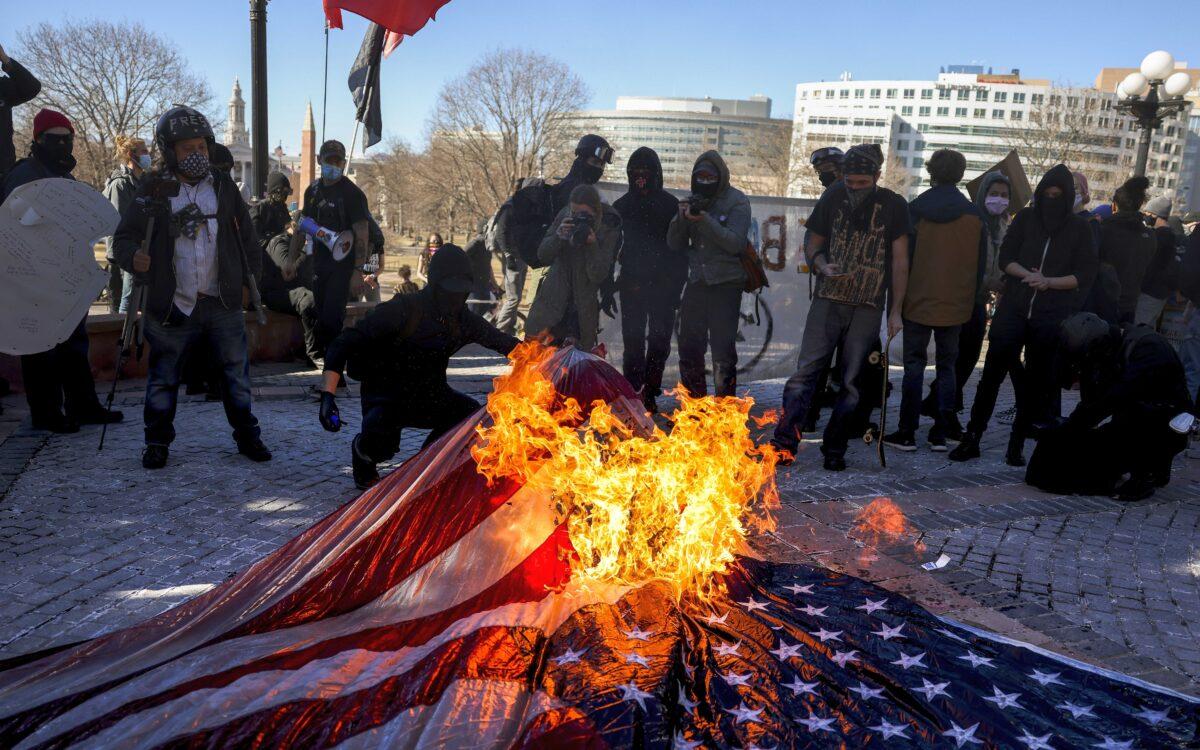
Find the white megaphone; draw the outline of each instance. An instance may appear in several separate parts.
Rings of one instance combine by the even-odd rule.
[[[339,233],[319,225],[311,217],[304,217],[297,225],[299,230],[325,245],[331,253],[334,261],[340,261],[351,253],[354,243],[354,235],[352,230],[345,230]]]

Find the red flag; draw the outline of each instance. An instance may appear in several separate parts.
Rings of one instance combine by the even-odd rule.
[[[448,0],[323,0],[326,17],[331,28],[342,28],[341,11],[345,10],[359,15],[377,23],[386,29],[398,35],[413,35],[422,28]]]

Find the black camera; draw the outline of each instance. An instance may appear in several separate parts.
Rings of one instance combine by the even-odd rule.
[[[697,195],[691,195],[686,200],[688,207],[688,214],[694,217],[699,216],[707,203],[706,199]]]
[[[592,230],[592,223],[593,217],[587,212],[579,211],[571,215],[572,229],[570,237],[570,244],[574,247],[582,247],[586,245],[590,234]]]

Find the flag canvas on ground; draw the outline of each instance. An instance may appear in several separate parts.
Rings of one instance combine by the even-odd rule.
[[[570,524],[557,513],[553,495],[538,483],[482,475],[477,464],[484,432],[498,419],[482,410],[372,488],[228,582],[151,620],[0,672],[0,746],[21,748],[378,747],[557,748],[574,747],[1055,748],[1182,748],[1200,743],[1200,707],[1187,697],[1051,655],[940,619],[911,602],[855,578],[812,567],[769,563],[743,554],[731,560],[720,591],[705,601],[679,596],[667,584],[580,583]],[[618,372],[597,357],[568,349],[538,363],[552,386],[597,413],[626,415],[635,433],[643,416],[636,395]]]

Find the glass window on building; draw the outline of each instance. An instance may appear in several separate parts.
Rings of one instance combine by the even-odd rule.
[[[825,91],[825,97],[826,99],[830,99],[834,98],[834,91],[833,89],[829,89]]]
[[[983,119],[981,118],[986,118],[986,108],[975,108],[973,111],[973,117]]]
[[[965,101],[969,99],[970,90],[965,88],[957,90],[957,99],[961,101]]]
[[[989,100],[989,91],[985,89],[980,89],[976,91],[976,101],[984,102]]]
[[[931,108],[928,106],[921,106],[918,111],[918,115],[922,117],[928,117],[931,112]]]
[[[903,99],[913,99],[915,96],[915,89],[909,88],[903,89]]]
[[[997,103],[1002,103],[1007,101],[1007,92],[999,91],[995,93],[993,101]]]
[[[848,99],[850,94],[849,89],[841,89],[839,93],[839,99]]]
[[[897,150],[908,151],[909,141],[905,140],[897,140]]]
[[[921,94],[921,99],[925,100],[929,100],[933,98],[933,89],[922,89]]]
[[[968,109],[965,107],[955,107],[955,116],[964,118],[968,116],[967,115]]]
[[[951,90],[948,88],[939,88],[938,93],[940,100],[949,100],[951,97]]]
[[[898,133],[904,134],[909,133],[911,129],[908,123],[901,122],[898,128]]]
[[[1000,109],[992,109],[992,119],[1004,119],[1004,110]]]
[[[901,157],[900,156],[899,161],[902,166],[906,168],[909,166],[909,161],[907,157]]]
[[[864,89],[855,89],[854,94],[854,98],[860,99],[864,98],[865,93]]]
[[[1044,95],[1039,93],[1035,93],[1031,95],[1030,100],[1031,104],[1035,106],[1041,106],[1044,102]]]
[[[1022,92],[1014,92],[1012,102],[1016,104],[1021,104],[1025,103],[1026,99],[1026,94]]]
[[[913,106],[901,106],[901,116],[912,116],[913,112]],[[901,127],[906,127],[905,125]]]
[[[914,142],[913,150],[918,152],[924,150],[926,146],[926,142],[919,140]]]
[[[1023,120],[1023,112],[1020,110],[1012,110],[1010,113],[1010,119],[1015,121],[1016,120]]]
[[[949,116],[949,107],[939,106],[937,109],[937,116]]]
[[[912,168],[919,168],[923,167],[924,163],[924,159],[920,157],[913,157],[911,161]]]
[[[879,99],[882,94],[882,90],[877,88],[870,89],[870,99]]]
[[[888,88],[886,94],[886,98],[893,99],[897,98],[898,92],[899,90],[895,88]]]

